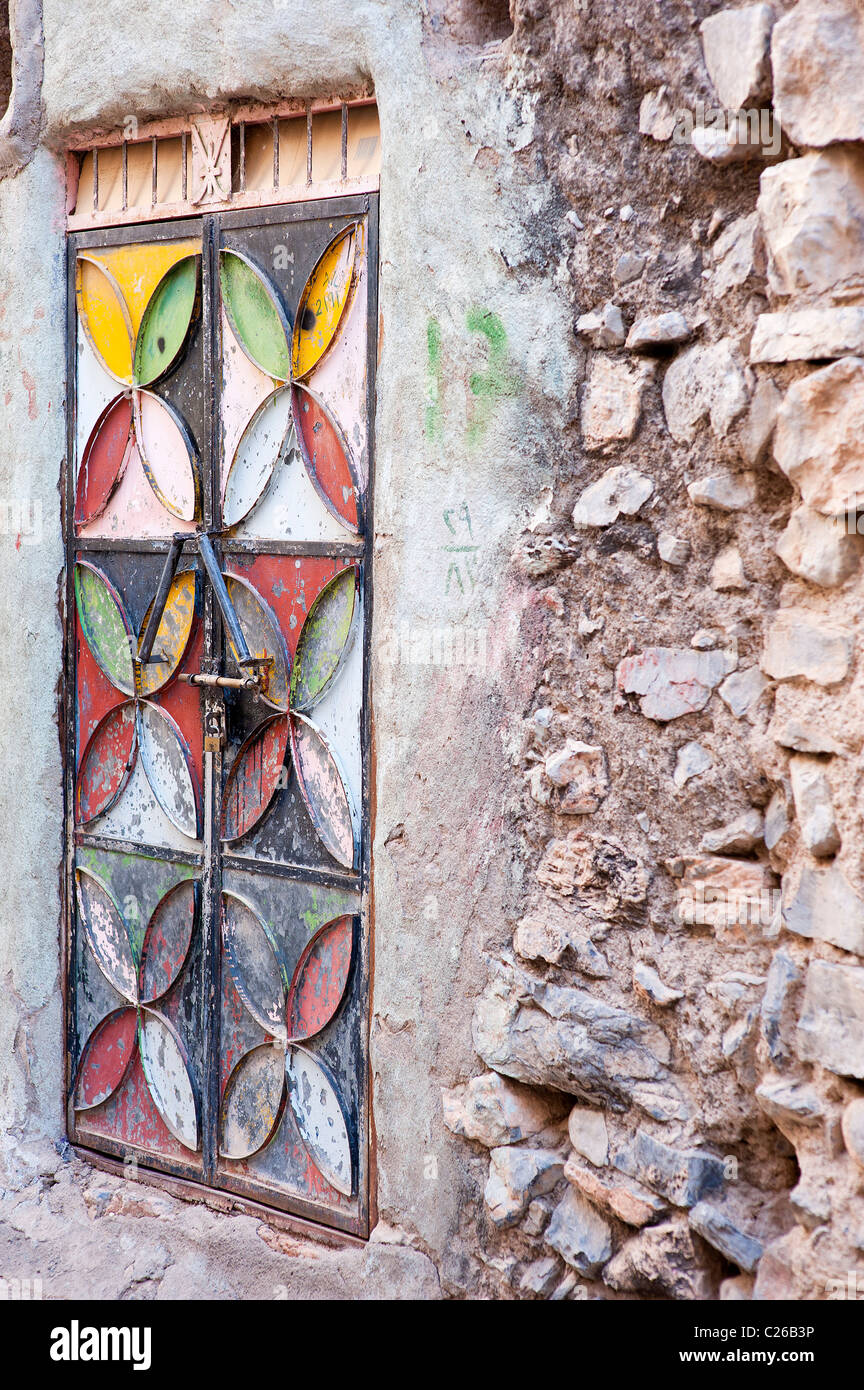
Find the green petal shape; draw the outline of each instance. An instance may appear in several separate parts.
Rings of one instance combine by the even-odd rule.
[[[291,370],[290,347],[290,326],[275,293],[268,287],[260,271],[245,258],[233,252],[222,251],[220,261],[220,281],[223,300],[231,327],[242,349],[252,362],[275,380],[287,381]]]
[[[119,594],[107,578],[98,569],[87,562],[79,561],[75,569],[75,589],[76,603],[83,634],[94,659],[115,688],[127,694],[134,694],[134,676],[131,643],[133,639],[131,628]]]
[[[291,707],[297,710],[308,710],[320,699],[338,671],[347,648],[356,606],[357,572],[353,566],[348,566],[327,583],[313,603],[305,619],[296,650],[291,677]]]
[[[139,385],[149,385],[168,371],[177,358],[186,339],[195,306],[198,281],[198,256],[189,256],[180,261],[169,270],[159,283],[147,306],[139,329],[134,358],[134,382]]]

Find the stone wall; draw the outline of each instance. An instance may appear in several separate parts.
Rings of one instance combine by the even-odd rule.
[[[527,0],[373,4],[264,0],[148,7],[145,26],[124,2],[18,4],[29,33],[15,148],[0,147],[0,240],[6,253],[0,364],[7,427],[0,443],[0,494],[38,504],[39,531],[0,535],[0,682],[16,698],[0,719],[3,902],[0,911],[0,1264],[5,1273],[100,1297],[259,1296],[562,1298],[831,1298],[864,1263],[864,849],[856,767],[864,739],[858,651],[864,475],[858,402],[864,367],[864,20],[853,0],[720,6],[707,0]],[[57,487],[63,451],[63,148],[71,132],[233,101],[346,91],[365,81],[376,88],[383,139],[375,641],[375,919],[372,1048],[378,1222],[365,1251],[278,1232],[265,1220],[187,1205],[79,1164],[63,1140],[59,982],[60,759],[54,718],[62,658],[57,598],[62,561]]]
[[[523,155],[533,177],[554,187],[556,222],[536,225],[527,279],[550,271],[573,307],[574,351],[580,362],[579,420],[550,445],[556,471],[513,549],[512,566],[533,596],[536,685],[510,758],[525,787],[511,814],[525,868],[525,899],[489,953],[489,983],[474,1009],[473,1040],[485,1071],[445,1092],[445,1124],[471,1144],[486,1177],[483,1209],[462,1224],[483,1231],[487,1261],[516,1296],[819,1299],[841,1295],[864,1257],[864,842],[856,765],[862,742],[858,622],[864,465],[859,421],[864,333],[864,14],[846,0],[805,0],[793,5],[667,5],[624,4],[517,4],[507,77],[534,113],[533,137]]]

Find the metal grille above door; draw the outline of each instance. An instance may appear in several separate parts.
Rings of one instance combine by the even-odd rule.
[[[67,489],[67,972],[69,1132],[77,1145],[258,1200],[360,1235],[368,1231],[369,756],[368,641],[371,602],[370,525],[377,265],[377,197],[366,196],[74,234],[69,237],[70,408]]]

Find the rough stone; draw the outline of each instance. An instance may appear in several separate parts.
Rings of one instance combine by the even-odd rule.
[[[864,237],[864,152],[850,145],[805,155],[770,167],[761,174],[758,209],[766,247],[768,283],[774,295],[799,299],[848,299],[864,289],[864,271],[861,260]]]
[[[594,356],[582,398],[581,419],[583,446],[589,451],[602,449],[610,445],[629,441],[634,435],[640,416],[643,391],[653,374],[654,362],[642,360],[638,362],[602,356]]]
[[[856,537],[848,533],[844,518],[823,516],[805,504],[794,510],[776,548],[777,554],[791,572],[821,587],[833,587],[845,581],[858,568],[859,552]]]
[[[712,271],[710,281],[710,291],[717,300],[764,274],[765,266],[764,248],[757,213],[753,212],[735,220],[720,233],[712,249]]]
[[[573,1149],[597,1167],[604,1167],[608,1160],[608,1133],[605,1117],[602,1111],[582,1106],[576,1106],[571,1110],[568,1122],[568,1132]]]
[[[775,460],[787,477],[799,488],[804,502],[823,514],[833,516],[855,510],[864,495],[864,465],[860,445],[864,424],[864,359],[850,356],[817,371],[796,382],[790,387],[778,414],[773,446]]]
[[[656,315],[641,316],[634,322],[626,339],[626,346],[630,351],[648,353],[661,353],[688,340],[691,335],[691,331],[684,316],[678,311],[669,311]]]
[[[531,1199],[553,1190],[563,1173],[564,1163],[560,1155],[552,1150],[508,1146],[491,1149],[489,1176],[485,1187],[484,1198],[494,1223],[499,1226],[511,1226],[524,1214]]]
[[[779,681],[802,677],[822,686],[830,686],[844,679],[848,672],[852,654],[852,638],[848,632],[825,622],[820,615],[801,609],[781,609],[775,616],[767,637],[762,659],[762,670]]]
[[[665,417],[669,433],[676,442],[689,443],[694,439],[699,425],[708,416],[713,432],[719,437],[724,437],[737,417],[745,410],[748,400],[745,380],[732,340],[727,338],[710,345],[695,345],[675,358],[667,370],[663,381],[662,394]]]
[[[633,980],[635,989],[651,1002],[661,1007],[667,1007],[684,997],[683,993],[672,988],[664,983],[656,971],[646,963],[641,961],[635,963],[633,971]]]
[[[775,109],[785,132],[795,144],[819,148],[837,141],[864,139],[864,36],[861,12],[853,0],[802,0],[774,26],[771,47]]]
[[[840,850],[841,842],[834,815],[830,784],[823,764],[815,759],[797,755],[790,760],[790,773],[793,798],[797,817],[804,843],[813,855],[820,858],[833,856]]]
[[[642,275],[646,262],[645,256],[635,251],[627,251],[622,254],[616,262],[613,273],[615,281],[620,285],[631,283]]]
[[[811,1127],[819,1124],[823,1117],[823,1108],[817,1092],[810,1086],[776,1080],[762,1082],[756,1089],[755,1096],[767,1114],[781,1125],[800,1125]]]
[[[611,1288],[623,1292],[667,1297],[676,1300],[703,1300],[711,1297],[713,1291],[711,1277],[701,1264],[690,1231],[685,1224],[672,1222],[647,1228],[627,1242],[604,1269],[604,1280]]]
[[[750,1301],[753,1297],[754,1280],[751,1276],[739,1275],[734,1277],[723,1280],[720,1285],[719,1296],[720,1301]]]
[[[594,348],[614,348],[624,343],[626,336],[626,329],[620,308],[610,301],[579,317],[576,326],[577,333],[587,338]]]
[[[694,126],[691,136],[691,144],[700,157],[713,164],[722,167],[734,163],[767,157],[772,145],[777,143],[770,111],[764,131],[758,113],[756,123],[750,120],[746,111],[723,121],[710,120],[707,124]]]
[[[760,1009],[760,1031],[769,1055],[774,1065],[780,1069],[784,1068],[790,1060],[788,1042],[791,1032],[792,1019],[789,1013],[793,994],[801,980],[801,974],[793,959],[783,947],[774,953],[768,973]]]
[[[518,1080],[566,1091],[587,1101],[621,1109],[634,1099],[636,1090],[647,1082],[665,1080],[670,1047],[664,1034],[651,1023],[601,1001],[590,992],[542,982],[509,968],[502,968],[500,974],[492,980],[474,1010],[474,1048],[488,1065]]]
[[[677,908],[678,921],[687,926],[711,926],[722,939],[739,939],[749,932],[771,926],[774,914],[771,876],[766,866],[754,861],[713,856],[690,856],[684,859]]]
[[[606,471],[601,478],[584,490],[574,508],[572,518],[575,526],[582,528],[607,526],[615,522],[621,514],[633,516],[651,496],[654,490],[653,480],[643,473],[621,466],[616,466]]]
[[[788,831],[790,823],[786,798],[782,791],[776,791],[772,797],[766,809],[764,838],[766,847],[769,851],[773,850],[781,841]]]
[[[688,485],[687,491],[692,501],[697,504],[725,512],[730,512],[750,509],[756,501],[756,490],[755,475],[750,472],[735,474],[728,472],[721,472],[696,480]]]
[[[718,693],[733,715],[737,718],[742,718],[756,705],[768,684],[761,670],[754,666],[735,672],[727,677],[719,687]]]
[[[551,1293],[558,1281],[561,1267],[560,1262],[556,1256],[551,1256],[534,1261],[523,1270],[519,1283],[519,1287],[522,1292],[544,1297]]]
[[[600,1210],[632,1226],[642,1227],[656,1220],[668,1210],[668,1204],[653,1193],[633,1182],[625,1182],[614,1173],[599,1174],[571,1156],[565,1165],[564,1174],[568,1181]]]
[[[514,1143],[539,1133],[561,1116],[561,1108],[556,1098],[547,1098],[528,1088],[495,1073],[491,1072],[473,1079],[466,1085],[442,1092],[444,1124],[454,1133],[479,1142],[491,1148]]]
[[[823,960],[813,960],[808,967],[803,1008],[797,1031],[797,1050],[802,1060],[818,1062],[842,1076],[864,1078],[864,967],[834,964]]]
[[[686,539],[680,538],[669,532],[658,533],[657,544],[657,549],[661,560],[672,567],[677,568],[685,564],[690,554],[690,544]]]
[[[797,935],[824,942],[864,957],[864,902],[838,867],[820,868],[799,865],[783,877],[783,920],[786,928]]]
[[[771,94],[771,72],[769,62],[769,43],[774,16],[771,6],[760,2],[737,9],[724,9],[702,21],[700,28],[705,65],[720,103],[728,110],[735,111],[750,105],[758,105]]]
[[[709,1202],[698,1202],[689,1213],[690,1226],[724,1256],[746,1273],[753,1273],[763,1253],[762,1243],[738,1228],[730,1212],[719,1205]]]
[[[770,377],[763,376],[759,380],[751,398],[746,417],[740,429],[740,439],[743,456],[750,465],[760,464],[765,457],[775,429],[777,415],[782,399],[781,394]]]
[[[722,1161],[709,1154],[694,1150],[680,1150],[659,1141],[640,1128],[631,1143],[612,1154],[612,1164],[626,1175],[637,1180],[666,1198],[675,1206],[689,1208],[709,1193],[721,1191],[724,1185],[724,1169]]]
[[[590,1203],[571,1186],[554,1211],[545,1235],[545,1243],[560,1254],[567,1264],[586,1277],[595,1274],[610,1258],[612,1251],[611,1228]]]
[[[859,1167],[864,1168],[864,1098],[859,1098],[852,1101],[844,1110],[841,1122],[842,1134],[847,1150]],[[564,1176],[569,1176],[566,1166]]]
[[[625,903],[641,903],[645,899],[648,879],[641,861],[619,841],[603,833],[589,834],[582,830],[573,830],[562,840],[551,840],[537,871],[538,882],[564,897],[569,897],[578,889],[603,894],[603,911],[606,916]]]
[[[619,662],[615,679],[620,691],[640,696],[640,710],[646,717],[664,722],[701,710],[706,706],[715,687],[735,668],[736,658],[721,650],[702,652],[685,649],[653,647]]]
[[[662,85],[659,89],[645,93],[640,104],[639,113],[639,132],[659,142],[665,142],[672,138],[676,122],[676,114],[669,99],[668,90]]]
[[[794,309],[759,315],[751,341],[750,362],[755,364],[833,359],[864,351],[864,306]]]
[[[711,583],[713,588],[719,592],[738,591],[743,590],[749,587],[748,581],[745,575],[741,555],[736,545],[730,545],[723,548],[714,559],[711,572]]]
[[[563,748],[549,754],[544,763],[546,778],[563,793],[555,808],[566,814],[588,814],[597,810],[609,790],[609,782],[605,752],[601,747],[587,744],[578,740],[569,739]]]
[[[673,783],[679,791],[691,780],[709,769],[712,765],[711,755],[696,741],[691,741],[684,745],[678,750],[675,769],[673,775]]]
[[[731,854],[747,854],[756,849],[763,839],[764,831],[764,822],[761,813],[755,809],[751,809],[722,827],[705,833],[700,844],[700,849],[708,853]]]

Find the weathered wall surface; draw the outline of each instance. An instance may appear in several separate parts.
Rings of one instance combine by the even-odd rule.
[[[864,34],[855,4],[570,3],[351,4],[275,0],[145,7],[44,4],[44,81],[17,119],[40,128],[36,155],[16,146],[0,189],[0,242],[4,249],[0,497],[14,504],[0,537],[2,874],[0,1046],[0,1248],[3,1272],[111,1297],[171,1297],[173,1292],[287,1296],[825,1298],[864,1260],[864,851],[855,767],[864,735],[858,684],[860,393],[864,340]],[[255,1220],[187,1207],[63,1160],[59,975],[60,758],[53,713],[61,667],[59,481],[63,447],[63,144],[71,131],[231,101],[317,95],[373,82],[383,141],[374,670],[376,741],[375,954],[372,1042],[379,1222],[366,1251],[288,1240]],[[118,1241],[130,1259],[108,1280],[102,1259]]]

